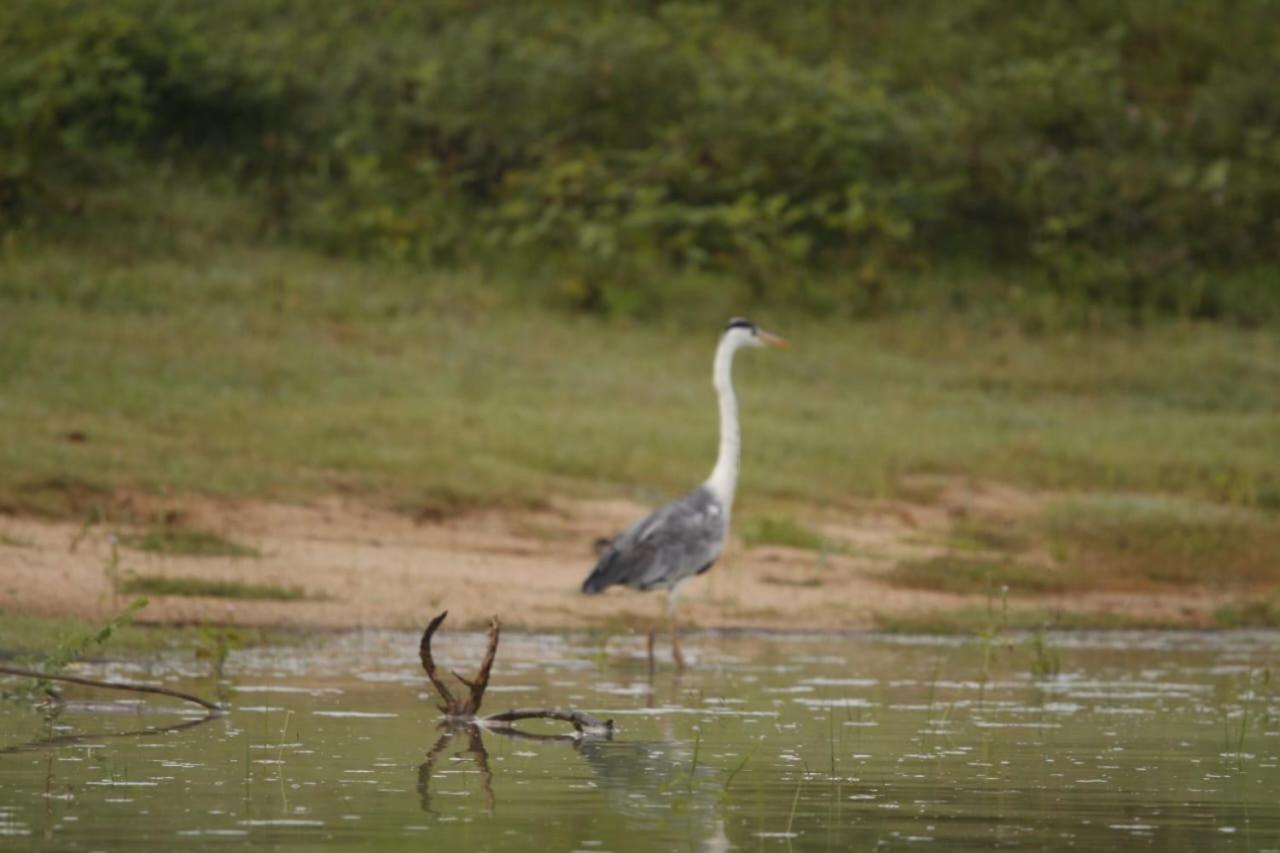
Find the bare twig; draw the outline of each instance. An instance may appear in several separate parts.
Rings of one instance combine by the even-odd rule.
[[[576,733],[533,733],[514,728],[498,726],[486,726],[486,729],[497,735],[515,740],[537,743],[559,743],[579,745],[584,741],[584,737]]]
[[[447,609],[433,619],[426,628],[420,642],[419,650],[421,662],[428,677],[437,691],[443,703],[437,706],[441,712],[447,715],[453,715],[457,706],[457,701],[453,696],[445,682],[438,676],[431,652],[431,638],[449,613]]]
[[[561,708],[552,708],[548,709],[515,709],[481,718],[477,722],[483,725],[494,728],[509,728],[511,723],[522,720],[533,719],[547,719],[571,723],[579,733],[585,732],[611,734],[613,730],[613,720],[601,720],[581,711]]]
[[[500,624],[496,616],[491,618],[486,653],[480,665],[476,678],[474,682],[464,681],[470,689],[471,696],[469,704],[469,709],[472,714],[478,713],[489,681],[490,672],[494,662],[498,645],[500,633]]]
[[[419,651],[422,664],[426,673],[443,701],[438,708],[449,717],[469,719],[474,717],[482,703],[499,642],[500,624],[496,616],[491,619],[486,653],[474,679],[469,679],[451,669],[451,674],[468,689],[468,695],[464,701],[454,696],[446,683],[438,673],[431,651],[431,639],[449,612],[444,611],[430,622],[421,639]]]
[[[455,671],[450,672],[468,689],[469,694],[465,701],[456,698],[438,673],[431,651],[431,640],[447,615],[447,610],[433,619],[425,630],[420,643],[420,657],[427,675],[438,692],[443,703],[437,706],[453,723],[474,723],[505,731],[513,730],[511,724],[519,720],[544,719],[571,723],[579,734],[587,732],[612,736],[613,724],[611,720],[601,721],[586,713],[570,709],[555,708],[545,709],[517,709],[477,719],[495,659],[500,637],[500,623],[496,617],[491,618],[486,652],[474,679],[469,679]]]
[[[59,681],[106,689],[113,689],[162,695],[194,703],[212,712],[220,713],[224,710],[218,705],[191,694],[167,688],[123,682],[99,680],[67,675],[43,673],[38,671],[0,665],[0,673],[45,680]]]

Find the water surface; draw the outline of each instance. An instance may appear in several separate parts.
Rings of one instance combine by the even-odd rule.
[[[13,700],[0,705],[0,846],[112,849],[269,845],[571,850],[1113,849],[1280,851],[1280,697],[1273,679],[1280,634],[1049,634],[1039,652],[1030,637],[990,643],[921,637],[701,636],[689,641],[695,668],[678,677],[662,664],[650,682],[640,640],[571,635],[505,635],[484,711],[521,706],[571,706],[617,720],[613,740],[517,738],[486,731],[443,731],[416,654],[416,633],[375,633],[320,638],[302,647],[234,652],[217,684],[204,663],[183,658],[84,667],[93,675],[153,682],[226,698],[231,712],[208,722],[171,703],[68,689],[72,703],[53,719]],[[483,652],[483,636],[447,633],[436,641],[438,660],[468,670]],[[564,727],[530,724],[533,735],[564,733]]]

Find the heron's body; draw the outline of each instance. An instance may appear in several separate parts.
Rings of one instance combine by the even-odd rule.
[[[736,319],[730,322],[718,345],[713,364],[713,383],[717,393],[720,418],[720,442],[716,465],[706,481],[685,496],[663,506],[616,536],[602,548],[597,564],[582,585],[583,593],[598,593],[615,584],[642,590],[665,588],[670,589],[669,610],[674,610],[675,596],[682,582],[710,569],[723,550],[728,531],[739,466],[740,440],[736,399],[730,374],[735,351],[745,346],[785,346],[785,342],[756,328],[750,321]],[[676,644],[676,661],[681,661]]]
[[[687,495],[660,508],[618,535],[604,548],[594,569],[583,585],[583,592],[596,593],[616,583],[640,590],[675,586],[679,582],[710,569],[722,550],[728,528],[728,511],[710,489],[703,484]]]

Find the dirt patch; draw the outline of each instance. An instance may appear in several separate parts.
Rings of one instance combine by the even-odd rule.
[[[593,541],[616,532],[648,509],[626,501],[553,500],[543,509],[475,512],[425,522],[338,497],[305,505],[196,498],[133,498],[144,517],[181,519],[184,525],[217,533],[259,550],[259,558],[199,557],[156,554],[120,547],[116,575],[169,576],[304,589],[311,597],[297,601],[263,601],[169,596],[153,597],[141,621],[344,628],[420,628],[428,616],[448,607],[452,624],[477,626],[496,613],[510,626],[540,629],[597,627],[614,629],[647,626],[661,614],[666,595],[617,589],[588,598],[577,591],[593,562]],[[1001,488],[949,483],[939,486],[932,505],[887,501],[859,503],[808,514],[805,520],[843,546],[837,554],[770,546],[747,549],[734,542],[715,569],[691,583],[681,597],[681,619],[694,626],[784,629],[850,629],[875,627],[879,617],[979,607],[985,597],[894,587],[883,578],[899,561],[937,556],[959,513],[1018,514],[1034,502],[1025,495]],[[0,518],[0,610],[35,615],[100,619],[119,610],[127,599],[113,591],[110,536],[133,529],[18,516]],[[1089,595],[1038,597],[1033,606],[1071,612],[1122,612],[1134,617],[1158,616],[1189,625],[1207,624],[1222,599],[1199,590],[1161,595]]]

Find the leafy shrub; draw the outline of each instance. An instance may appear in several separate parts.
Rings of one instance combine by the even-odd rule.
[[[1101,306],[1140,319],[1153,313],[1254,322],[1280,313],[1274,270],[1280,236],[1280,61],[1272,46],[1274,4],[1268,0],[1194,4],[1155,0],[1028,4],[999,0],[907,4],[796,2],[782,10],[768,3],[562,3],[551,7],[514,3],[235,0],[215,4],[142,0],[18,0],[0,11],[0,223],[73,210],[85,188],[163,166],[234,180],[258,202],[266,231],[331,249],[428,262],[488,261],[500,257],[565,271],[557,296],[580,308],[624,313],[661,308],[665,297],[646,283],[662,270],[682,268],[741,277],[755,298],[841,311],[882,310],[933,270],[993,264],[1017,272],[1048,306]]]

